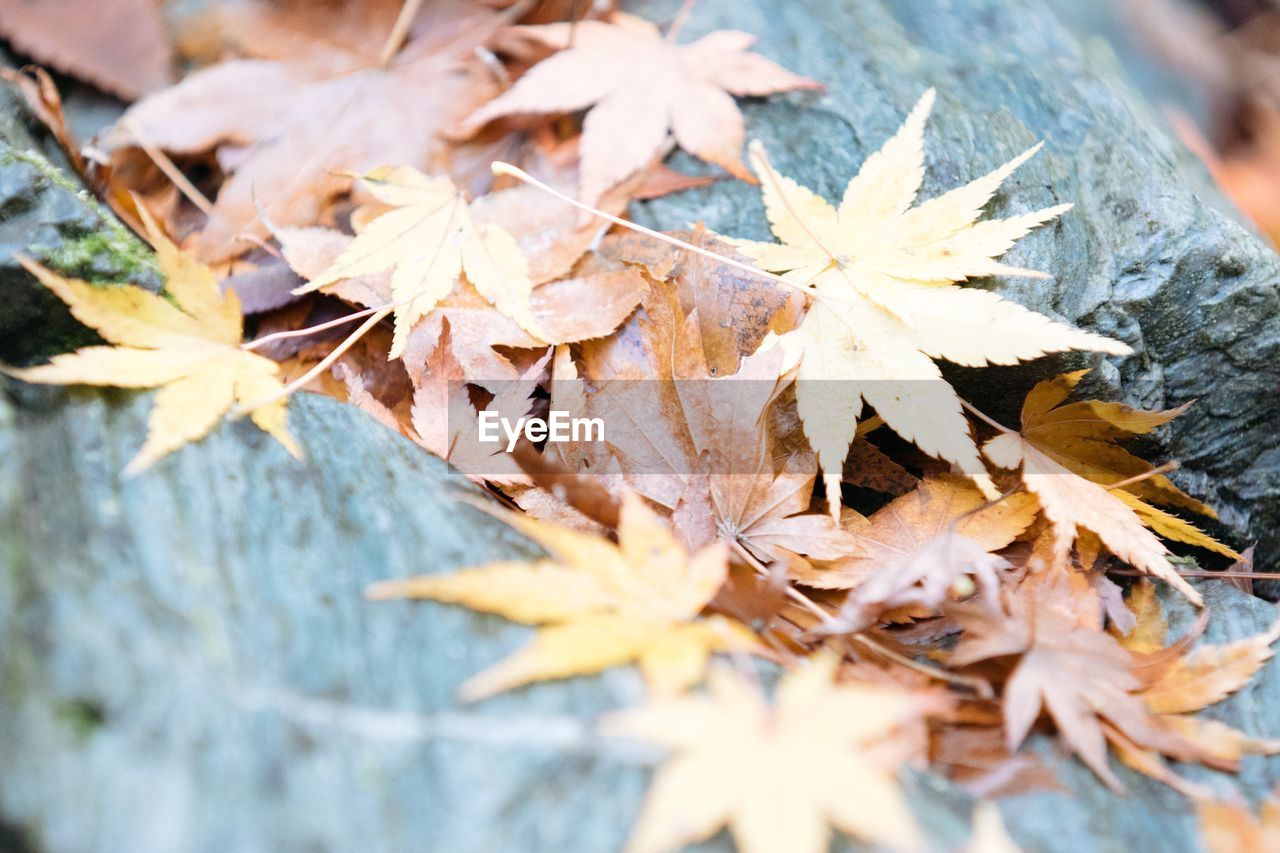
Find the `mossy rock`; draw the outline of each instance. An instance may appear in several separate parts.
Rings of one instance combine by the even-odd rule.
[[[65,306],[19,265],[17,255],[24,254],[64,274],[99,283],[130,282],[158,291],[162,284],[149,249],[73,178],[64,159],[6,84],[0,82],[0,361],[22,364],[97,341],[96,335],[76,323]]]

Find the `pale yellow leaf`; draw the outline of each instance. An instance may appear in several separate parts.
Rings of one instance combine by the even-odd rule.
[[[942,359],[968,366],[1011,364],[1064,350],[1082,349],[1122,355],[1132,351],[1123,343],[1060,324],[986,291],[956,286],[968,278],[1001,274],[1042,277],[1043,273],[1004,265],[997,260],[1021,236],[1067,211],[1070,205],[1058,205],[1000,220],[977,221],[983,207],[1015,169],[1038,150],[1038,145],[975,181],[912,207],[924,175],[924,126],[935,96],[929,89],[909,115],[901,129],[867,160],[849,183],[838,211],[822,197],[775,171],[759,142],[750,146],[750,161],[760,181],[766,213],[779,245],[740,240],[735,247],[760,266],[812,291],[808,312],[797,335],[805,351],[798,376],[797,398],[805,433],[819,458],[833,514],[839,505],[838,478],[864,400],[890,427],[926,452],[956,465],[992,498],[998,493],[984,470],[959,400],[932,361]]]

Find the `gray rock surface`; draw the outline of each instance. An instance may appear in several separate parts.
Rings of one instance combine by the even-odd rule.
[[[459,608],[427,603],[370,603],[361,593],[373,581],[537,552],[501,524],[454,499],[473,488],[435,459],[351,407],[305,395],[294,400],[291,419],[309,454],[300,464],[246,424],[225,428],[128,482],[117,475],[142,440],[149,395],[9,386],[13,398],[0,398],[0,762],[0,848],[49,853],[255,853],[259,851],[605,851],[619,848],[638,810],[654,754],[592,733],[597,714],[643,700],[643,688],[633,670],[540,685],[465,707],[453,698],[460,682],[526,641],[529,630]],[[1192,819],[1182,798],[1119,768],[1133,796],[1120,800],[1047,740],[1035,744],[1074,793],[1036,793],[1000,803],[1013,834],[1031,851],[1150,849],[1197,850]],[[971,803],[935,778],[909,779],[920,818],[940,851],[963,843]],[[1271,622],[1272,607],[1215,581],[1202,586],[1215,613],[1207,638],[1214,642],[1255,633]],[[1259,682],[1214,710],[1215,715],[1256,735],[1279,734],[1271,708],[1280,707],[1280,675],[1273,660]],[[1248,758],[1241,778],[1191,768],[1188,775],[1258,797],[1280,780],[1280,759]],[[1176,632],[1191,619],[1185,604],[1170,598]],[[729,849],[723,835],[709,848]]]
[[[748,137],[764,141],[778,170],[835,199],[863,160],[892,134],[926,87],[938,87],[938,100],[926,136],[925,198],[977,177],[1043,139],[1046,148],[1013,177],[989,208],[995,216],[1017,213],[1068,201],[1077,206],[1057,223],[1025,237],[1008,256],[1012,263],[1053,273],[1054,281],[1006,279],[982,284],[1035,310],[1125,340],[1137,354],[1097,365],[1095,391],[1147,407],[1198,403],[1170,428],[1157,452],[1180,460],[1179,483],[1217,508],[1237,543],[1258,540],[1258,567],[1274,569],[1280,546],[1280,406],[1280,265],[1276,253],[1220,208],[1202,170],[1165,134],[1155,116],[1116,75],[1113,62],[1098,66],[1042,3],[988,0],[942,3],[931,0],[748,0],[698,3],[681,39],[726,26],[760,34],[759,51],[828,85],[826,92],[775,97],[746,106]],[[725,181],[634,207],[644,223],[668,228],[699,220],[720,233],[759,239],[769,238],[758,190],[741,182]],[[1091,358],[1078,355],[1040,361],[1028,367],[950,371],[962,389],[1013,426],[1021,394],[1037,379],[1064,367],[1086,366]],[[637,8],[657,21],[671,18],[676,0],[647,0]],[[701,165],[678,153],[673,164],[693,172]]]
[[[592,734],[597,714],[641,700],[641,682],[630,670],[524,689],[469,707],[454,700],[457,684],[526,641],[528,630],[451,606],[364,602],[361,591],[374,580],[535,553],[520,537],[453,498],[471,488],[445,466],[351,408],[309,396],[292,402],[292,423],[309,454],[300,464],[247,424],[226,427],[129,482],[117,474],[143,441],[149,394],[33,389],[9,383],[0,407],[0,850],[88,853],[195,851],[601,851],[618,849],[636,814],[654,755]],[[1276,541],[1274,408],[1276,317],[1275,256],[1201,201],[1203,181],[1112,85],[1094,76],[1072,39],[1034,1],[804,0],[787,4],[701,0],[687,33],[729,25],[763,34],[762,51],[831,85],[829,93],[747,106],[750,131],[767,142],[779,167],[832,196],[928,86],[942,95],[930,138],[929,192],[953,186],[1044,137],[1049,147],[998,199],[997,211],[1014,212],[1070,198],[1077,213],[1015,249],[1014,261],[1058,272],[1058,283],[1000,282],[1001,291],[1034,307],[1125,338],[1141,355],[1101,371],[1104,384],[1148,405],[1203,400],[1170,438],[1169,449],[1188,463],[1184,483],[1225,507],[1228,522]],[[1184,799],[1117,766],[1132,795],[1120,800],[1044,739],[1034,741],[1073,793],[1032,793],[1000,803],[1014,837],[1030,851],[1197,850],[1193,819]],[[29,246],[75,217],[75,193],[16,143],[8,106],[0,108],[0,188],[12,173],[19,202],[0,205],[0,244]],[[764,237],[760,207],[751,187],[727,183],[647,204],[644,215],[668,228],[699,217],[725,233]],[[941,850],[963,844],[970,802],[935,778],[912,779],[922,820]],[[1259,680],[1212,712],[1253,735],[1277,735],[1280,678],[1273,660]],[[1211,642],[1256,633],[1272,620],[1271,607],[1221,584],[1206,583]],[[1280,759],[1248,758],[1239,778],[1191,768],[1187,776],[1258,799],[1280,781]],[[54,345],[27,325],[0,327],[0,346],[39,349]],[[0,256],[0,322],[16,301]],[[1028,385],[1036,371],[994,371],[996,385]],[[101,234],[86,221],[69,234]]]

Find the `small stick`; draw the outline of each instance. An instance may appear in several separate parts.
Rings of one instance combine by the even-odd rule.
[[[895,652],[863,634],[851,634],[849,640],[861,644],[875,653],[924,675],[971,689],[983,699],[993,698],[994,692],[990,683],[981,678],[945,672],[926,665]]]
[[[1150,470],[1119,481],[1106,486],[1105,488],[1109,490],[1121,489],[1139,482],[1176,470],[1180,467],[1178,461],[1170,461]]]
[[[380,54],[379,63],[382,68],[387,68],[403,45],[413,21],[422,5],[422,0],[405,0],[398,16]]]
[[[271,342],[310,335],[351,322],[382,310],[387,306],[366,309],[346,315],[342,317],[313,326],[299,329],[271,333],[241,344],[241,349],[251,351]]]
[[[393,311],[392,307],[384,307],[373,314],[357,329],[311,369],[273,394],[237,407],[232,414],[239,416],[288,396],[304,386],[327,369],[365,334]]]
[[[668,43],[674,43],[687,21],[689,16],[696,4],[697,0],[684,0],[684,2],[677,12],[670,25],[666,34],[665,39]]]
[[[150,140],[132,120],[122,118],[121,125],[134,139],[143,151],[186,198],[206,215],[210,215],[214,206],[182,173],[167,155]]]
[[[1201,578],[1243,579],[1252,580],[1280,580],[1280,572],[1254,572],[1223,570],[1219,571],[1202,569],[1190,570],[1180,570],[1175,568],[1176,573],[1182,577]],[[1127,569],[1108,569],[1106,573],[1132,577],[1151,577],[1149,574],[1135,570]]]
[[[490,168],[495,175],[506,175],[536,187],[570,205],[620,226],[751,274],[800,291],[811,298],[819,297],[816,292],[787,280],[777,275],[668,235],[610,214],[572,198],[541,181],[514,165],[496,160]]]

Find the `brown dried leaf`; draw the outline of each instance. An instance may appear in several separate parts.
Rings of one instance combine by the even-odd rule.
[[[589,204],[652,160],[671,131],[682,148],[747,180],[752,180],[740,157],[744,138],[743,119],[731,95],[756,96],[820,85],[786,70],[747,49],[756,37],[737,31],[716,31],[690,44],[678,45],[664,39],[656,26],[640,18],[616,13],[611,22],[585,21],[518,28],[519,36],[560,52],[533,67],[513,87],[469,116],[463,126],[473,132],[492,120],[509,115],[559,113],[587,109],[581,146],[582,173],[581,196]]]
[[[364,173],[390,163],[440,170],[448,162],[447,146],[440,134],[492,92],[491,74],[471,51],[485,41],[499,19],[498,14],[462,0],[427,3],[410,39],[385,68],[378,56],[391,27],[369,26],[361,12],[379,9],[375,24],[400,4],[384,3],[307,5],[308,13],[291,18],[289,26],[298,28],[293,39],[260,38],[253,44],[271,59],[234,59],[191,74],[182,83],[144,99],[130,109],[102,144],[110,151],[137,145],[130,127],[167,152],[186,155],[216,149],[222,169],[229,174],[194,250],[208,262],[243,254],[252,239],[266,237],[265,218],[282,225],[312,224],[331,198],[351,187],[350,173]]]
[[[173,78],[170,40],[160,3],[155,0],[0,0],[0,35],[9,40],[15,49],[57,70],[82,79],[123,100],[131,100],[169,84]]]

